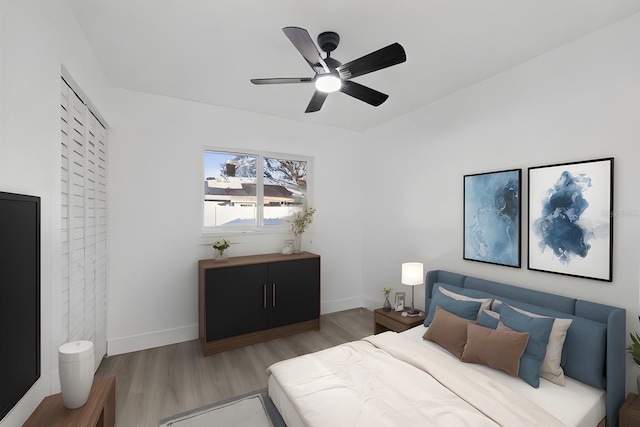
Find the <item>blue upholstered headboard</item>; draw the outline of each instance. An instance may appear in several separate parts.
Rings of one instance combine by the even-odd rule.
[[[463,288],[465,294],[472,297],[491,297],[520,308],[543,315],[570,318],[574,320],[568,331],[562,356],[562,364],[565,374],[588,384],[606,389],[606,426],[618,426],[618,412],[624,401],[625,395],[625,362],[626,314],[625,309],[557,295],[440,270],[428,271],[426,278],[425,309],[429,309],[434,289],[441,285],[450,289]]]

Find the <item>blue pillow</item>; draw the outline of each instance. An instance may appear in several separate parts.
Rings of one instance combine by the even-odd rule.
[[[587,384],[600,388],[604,388],[606,384],[604,376],[605,354],[607,335],[607,323],[602,323],[551,309],[501,297],[503,304],[494,306],[493,310],[499,312],[502,306],[511,305],[537,314],[551,317],[572,319],[573,321],[568,331],[563,349],[561,366],[565,374]],[[576,306],[576,314],[578,306],[585,301],[577,301]],[[584,357],[586,353],[590,357]]]
[[[550,333],[554,322],[554,318],[534,318],[518,312],[513,309],[505,303],[500,310],[501,320],[504,325],[518,332],[529,332],[530,336],[524,353],[520,361],[520,366],[518,376],[534,388],[538,388],[540,380],[540,368],[545,356]]]
[[[478,325],[492,329],[496,329],[497,328],[500,321],[500,319],[498,318],[492,317],[491,315],[487,314],[485,310],[483,310],[480,315],[480,316],[478,320]]]
[[[436,308],[438,306],[451,313],[468,320],[474,320],[477,318],[481,303],[474,301],[469,301],[457,300],[447,296],[440,292],[435,292],[429,308],[429,312],[423,326],[429,326],[431,323],[435,314]]]

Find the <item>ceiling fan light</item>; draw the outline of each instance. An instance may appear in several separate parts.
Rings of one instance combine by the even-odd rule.
[[[340,78],[333,75],[324,75],[326,76],[321,76],[317,78],[315,82],[315,86],[317,90],[326,93],[330,93],[338,91],[342,86],[342,82]]]

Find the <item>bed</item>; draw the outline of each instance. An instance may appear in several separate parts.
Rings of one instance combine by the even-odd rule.
[[[625,309],[523,288],[446,271],[434,270],[426,274],[425,306],[427,310],[425,324],[401,333],[386,332],[315,353],[276,363],[269,368],[269,395],[289,427],[400,425],[415,423],[422,425],[515,426],[596,426],[605,418],[607,426],[617,426],[619,409],[623,404],[625,392]],[[542,347],[546,350],[540,355],[534,353]],[[458,335],[465,331],[463,343]],[[538,336],[547,338],[538,343]]]

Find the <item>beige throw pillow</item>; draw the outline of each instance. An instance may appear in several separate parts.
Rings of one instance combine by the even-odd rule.
[[[483,364],[496,369],[499,369],[513,376],[517,376],[519,371],[520,359],[523,354],[529,338],[530,333],[525,333],[506,330],[495,330],[490,328],[486,328],[475,324],[469,324],[467,327],[467,341],[461,359],[464,362],[477,363]]]
[[[435,342],[453,354],[459,359],[463,352],[467,339],[467,324],[471,323],[475,323],[475,321],[462,318],[453,314],[438,306],[436,306],[435,314],[432,322],[422,338]]]

